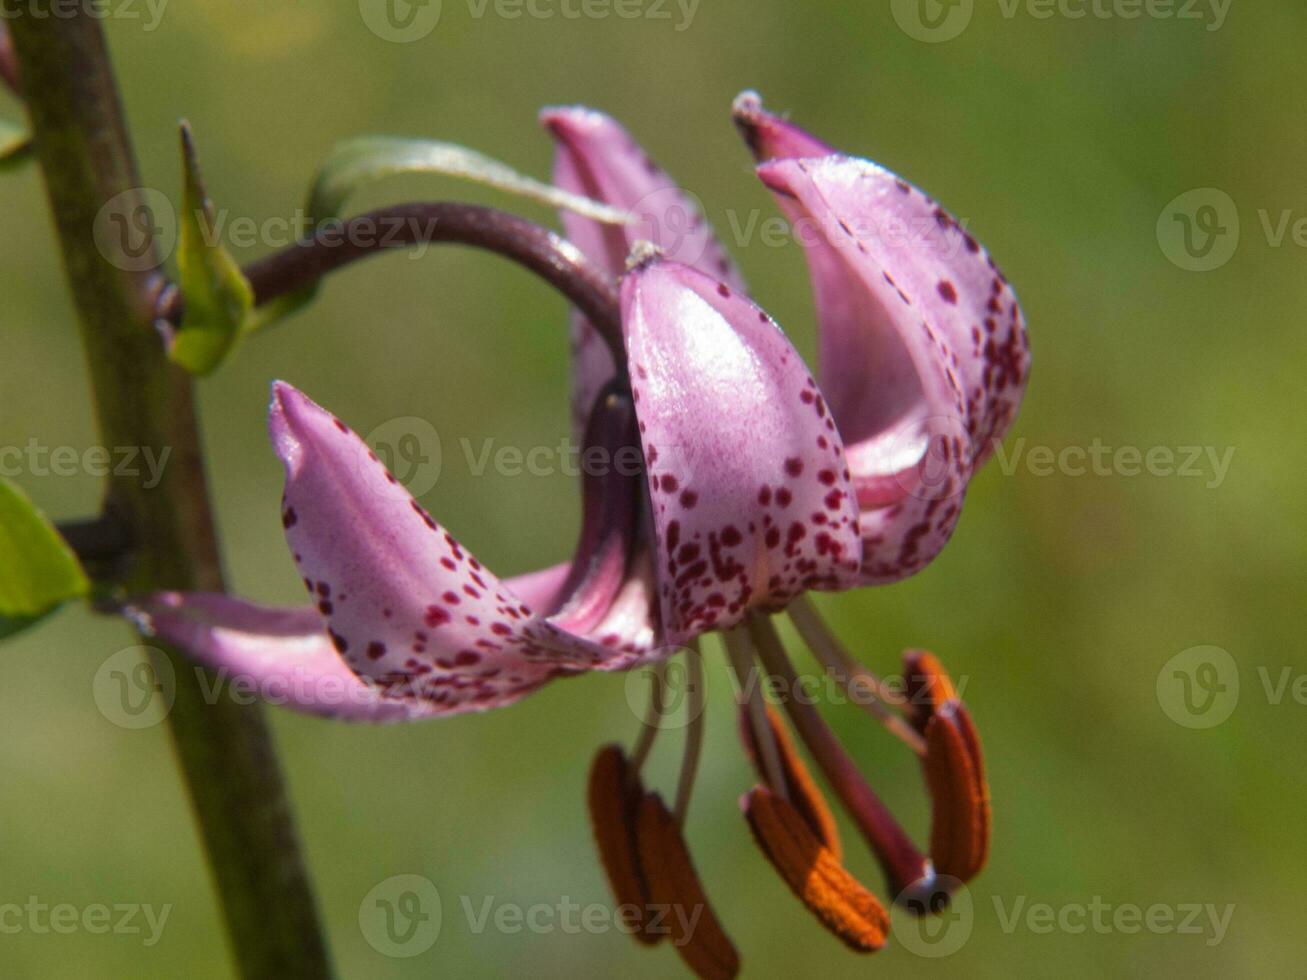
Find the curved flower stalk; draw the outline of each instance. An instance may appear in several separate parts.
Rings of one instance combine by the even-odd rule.
[[[905,655],[906,710],[891,710],[886,685],[855,660],[823,624],[803,595],[902,578],[924,567],[942,548],[956,523],[967,482],[1014,418],[1028,369],[1023,321],[1011,289],[978,243],[925,195],[872,163],[844,156],[765,110],[748,92],[735,103],[735,119],[760,161],[758,173],[805,236],[819,319],[822,373],[815,379],[776,323],[752,300],[702,218],[689,200],[612,119],[587,109],[547,109],[542,118],[559,143],[555,177],[560,186],[638,215],[644,232],[565,213],[566,232],[590,262],[620,279],[620,347],[602,344],[589,320],[574,318],[574,401],[588,458],[610,462],[583,475],[582,531],[572,561],[513,578],[495,576],[417,503],[345,424],[285,382],[274,385],[269,432],[287,471],[282,511],[286,537],[315,607],[274,611],[223,597],[167,594],[144,597],[132,606],[142,623],[212,667],[280,684],[293,707],[310,713],[380,723],[506,706],[554,678],[656,664],[650,713],[634,750],[604,748],[591,771],[589,804],[600,853],[618,903],[638,909],[636,939],[652,945],[666,938],[700,977],[734,976],[740,960],[707,898],[681,835],[703,732],[700,636],[721,632],[738,685],[743,739],[761,783],[741,800],[752,834],[788,886],[846,945],[866,953],[883,945],[890,924],[883,905],[843,867],[834,820],[780,716],[766,704],[759,667],[771,677],[794,730],[877,858],[897,901],[922,914],[941,910],[951,890],[980,871],[987,857],[991,813],[976,729],[941,666],[928,654]],[[933,811],[929,856],[921,852],[876,796],[802,689],[768,614],[784,610],[825,670],[922,759]],[[691,678],[685,760],[672,807],[642,785],[639,771],[662,724],[666,661],[685,647]],[[928,229],[925,240],[904,244],[887,234],[895,223]],[[693,912],[679,927],[659,930],[668,906]]]

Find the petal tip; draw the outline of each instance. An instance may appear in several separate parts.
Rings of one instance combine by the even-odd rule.
[[[275,451],[285,465],[290,476],[300,452],[300,448],[305,439],[307,428],[311,423],[311,413],[329,414],[301,391],[283,380],[273,380],[271,387],[271,396],[268,419],[268,432]]]
[[[744,90],[732,102],[732,119],[755,157],[760,162],[777,158],[825,156],[835,152],[833,148],[787,120],[765,109],[760,95],[755,90]]]
[[[289,383],[279,379],[274,379],[270,386],[270,397],[269,412],[275,414],[284,414],[288,404],[292,402],[297,398],[304,398],[303,393]]]
[[[553,135],[561,141],[589,135],[598,130],[615,124],[611,117],[601,111],[582,105],[546,106],[538,113],[538,121]]]
[[[277,378],[271,383],[268,416],[268,427],[270,438],[279,450],[284,441],[290,436],[288,414],[288,403],[292,402],[297,391],[294,387]]]
[[[764,112],[762,97],[756,90],[747,89],[740,92],[732,102],[732,117],[738,126],[753,125]]]

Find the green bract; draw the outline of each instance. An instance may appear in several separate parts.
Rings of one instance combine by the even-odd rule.
[[[89,583],[76,558],[56,530],[17,486],[0,477],[0,638],[16,633],[51,612],[66,600],[85,595],[89,589]]]
[[[215,232],[212,205],[205,192],[189,128],[184,123],[181,130],[185,179],[179,233],[178,258],[180,287],[185,306],[181,322],[168,353],[171,359],[193,373],[203,375],[212,372],[233,350],[243,335],[251,329],[254,300],[252,288],[235,261],[218,239]]]

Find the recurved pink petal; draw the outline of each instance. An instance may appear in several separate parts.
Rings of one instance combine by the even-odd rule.
[[[218,690],[228,688],[246,698],[252,691],[265,702],[306,714],[354,722],[393,723],[509,705],[555,677],[571,673],[550,663],[524,663],[520,669],[524,681],[518,688],[490,701],[432,698],[420,692],[422,682],[411,689],[400,683],[377,684],[360,677],[346,665],[328,636],[321,614],[313,607],[279,608],[260,606],[222,593],[157,593],[132,602],[126,613],[144,630],[217,673]],[[506,585],[526,603],[543,604],[552,600],[565,580],[571,565],[563,564],[506,581]],[[445,687],[467,683],[452,671],[443,673]],[[438,677],[435,673],[419,678],[428,688]]]
[[[966,399],[966,424],[974,465],[982,464],[1016,418],[1031,363],[1025,325],[1016,294],[985,248],[933,198],[875,163],[839,154],[797,126],[766,112],[755,93],[746,93],[736,100],[736,121],[760,160],[792,161],[759,167],[759,173],[792,217],[799,217],[813,272],[822,332],[822,380],[851,446],[858,440],[847,432],[864,418],[863,429],[875,429],[896,400],[878,396],[865,371],[875,341],[865,332],[844,328],[846,307],[856,302],[848,271],[881,278],[915,310],[944,344]]]
[[[917,572],[939,552],[956,524],[967,482],[1013,421],[1024,389],[1029,362],[1023,317],[1010,286],[979,243],[953,218],[925,194],[872,162],[838,155],[786,156],[818,141],[753,104],[737,120],[761,155],[773,157],[757,169],[792,221],[808,257],[818,313],[822,384],[844,437],[862,512],[864,581],[891,581]]]
[[[612,646],[574,633],[547,618],[570,597],[543,598],[552,584],[566,591],[573,569],[555,569],[521,580],[537,602],[533,605],[508,582],[502,582],[425,512],[348,427],[288,384],[275,384],[269,431],[287,472],[283,517],[288,544],[335,647],[349,667],[371,683],[413,690],[446,706],[491,706],[537,685],[544,669],[579,670],[606,667],[652,646],[653,635],[648,623],[632,635],[602,635]],[[600,616],[589,625],[603,626]]]
[[[281,704],[304,713],[352,721],[391,722],[414,720],[455,710],[429,699],[364,682],[343,663],[329,640],[318,612],[310,607],[289,609],[260,607],[222,594],[173,592],[148,596],[131,606],[130,614],[141,626],[162,641],[183,650],[196,661],[218,673],[219,691],[228,689],[248,697],[251,691],[269,703]],[[540,684],[547,679],[553,668],[532,663],[529,668]]]
[[[604,224],[565,210],[561,216],[567,236],[593,261],[607,269],[614,277],[622,275],[628,254],[636,241],[647,240],[658,246],[668,258],[695,267],[727,283],[732,289],[743,290],[744,283],[705,219],[698,202],[657,165],[620,124],[602,112],[584,107],[550,107],[542,111],[540,119],[557,140],[554,181],[561,188],[633,212],[633,220],[625,226]]]
[[[561,188],[632,212],[633,220],[626,226],[607,225],[566,210],[560,214],[566,235],[591,260],[616,278],[624,274],[626,258],[637,240],[652,241],[669,257],[696,267],[725,281],[733,289],[741,290],[745,287],[733,263],[714,235],[697,202],[660,169],[620,124],[602,112],[582,107],[551,107],[542,111],[540,119],[558,141],[553,182]],[[595,396],[616,373],[609,350],[584,318],[574,313],[572,325],[574,427],[579,437]]]
[[[752,302],[725,284],[687,266],[653,257],[631,270],[622,286],[623,325],[658,543],[659,598],[663,624],[672,642],[682,642],[698,631],[737,624],[749,608],[778,608],[803,589],[843,588],[857,573],[860,554],[857,512],[840,436],[813,378],[778,326]]]

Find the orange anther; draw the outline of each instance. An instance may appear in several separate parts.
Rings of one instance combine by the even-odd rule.
[[[926,727],[927,751],[925,759],[925,771],[932,804],[931,856],[936,872],[966,882],[976,875],[987,862],[991,828],[990,796],[984,774],[983,760],[975,727],[965,707],[955,699],[939,704]]]
[[[685,963],[703,980],[729,980],[738,974],[740,967],[738,954],[716,916],[703,889],[683,838],[673,817],[657,794],[645,794],[639,807],[637,833],[640,863],[645,872],[652,904],[650,909],[659,915],[664,930]]]
[[[857,951],[874,952],[883,946],[890,926],[888,913],[877,899],[844,869],[839,860],[813,833],[807,820],[799,811],[769,789],[759,786],[743,797],[742,806],[756,840],[764,853],[794,893],[831,932]]]
[[[783,790],[784,794],[808,824],[811,831],[837,861],[842,860],[842,849],[835,820],[822,794],[796,750],[787,727],[779,713],[769,706],[767,710],[767,718],[780,760],[785,786],[771,789]],[[747,707],[742,707],[739,716],[742,742],[751,761],[760,778],[766,783],[767,777],[761,764],[756,738],[749,717]]]
[[[653,946],[663,938],[663,933],[649,929],[650,901],[648,886],[640,866],[636,836],[636,823],[639,805],[644,793],[638,777],[630,772],[626,757],[618,745],[608,745],[600,750],[593,761],[588,786],[588,806],[599,855],[615,899],[622,913],[635,916],[633,935],[640,942]]]

